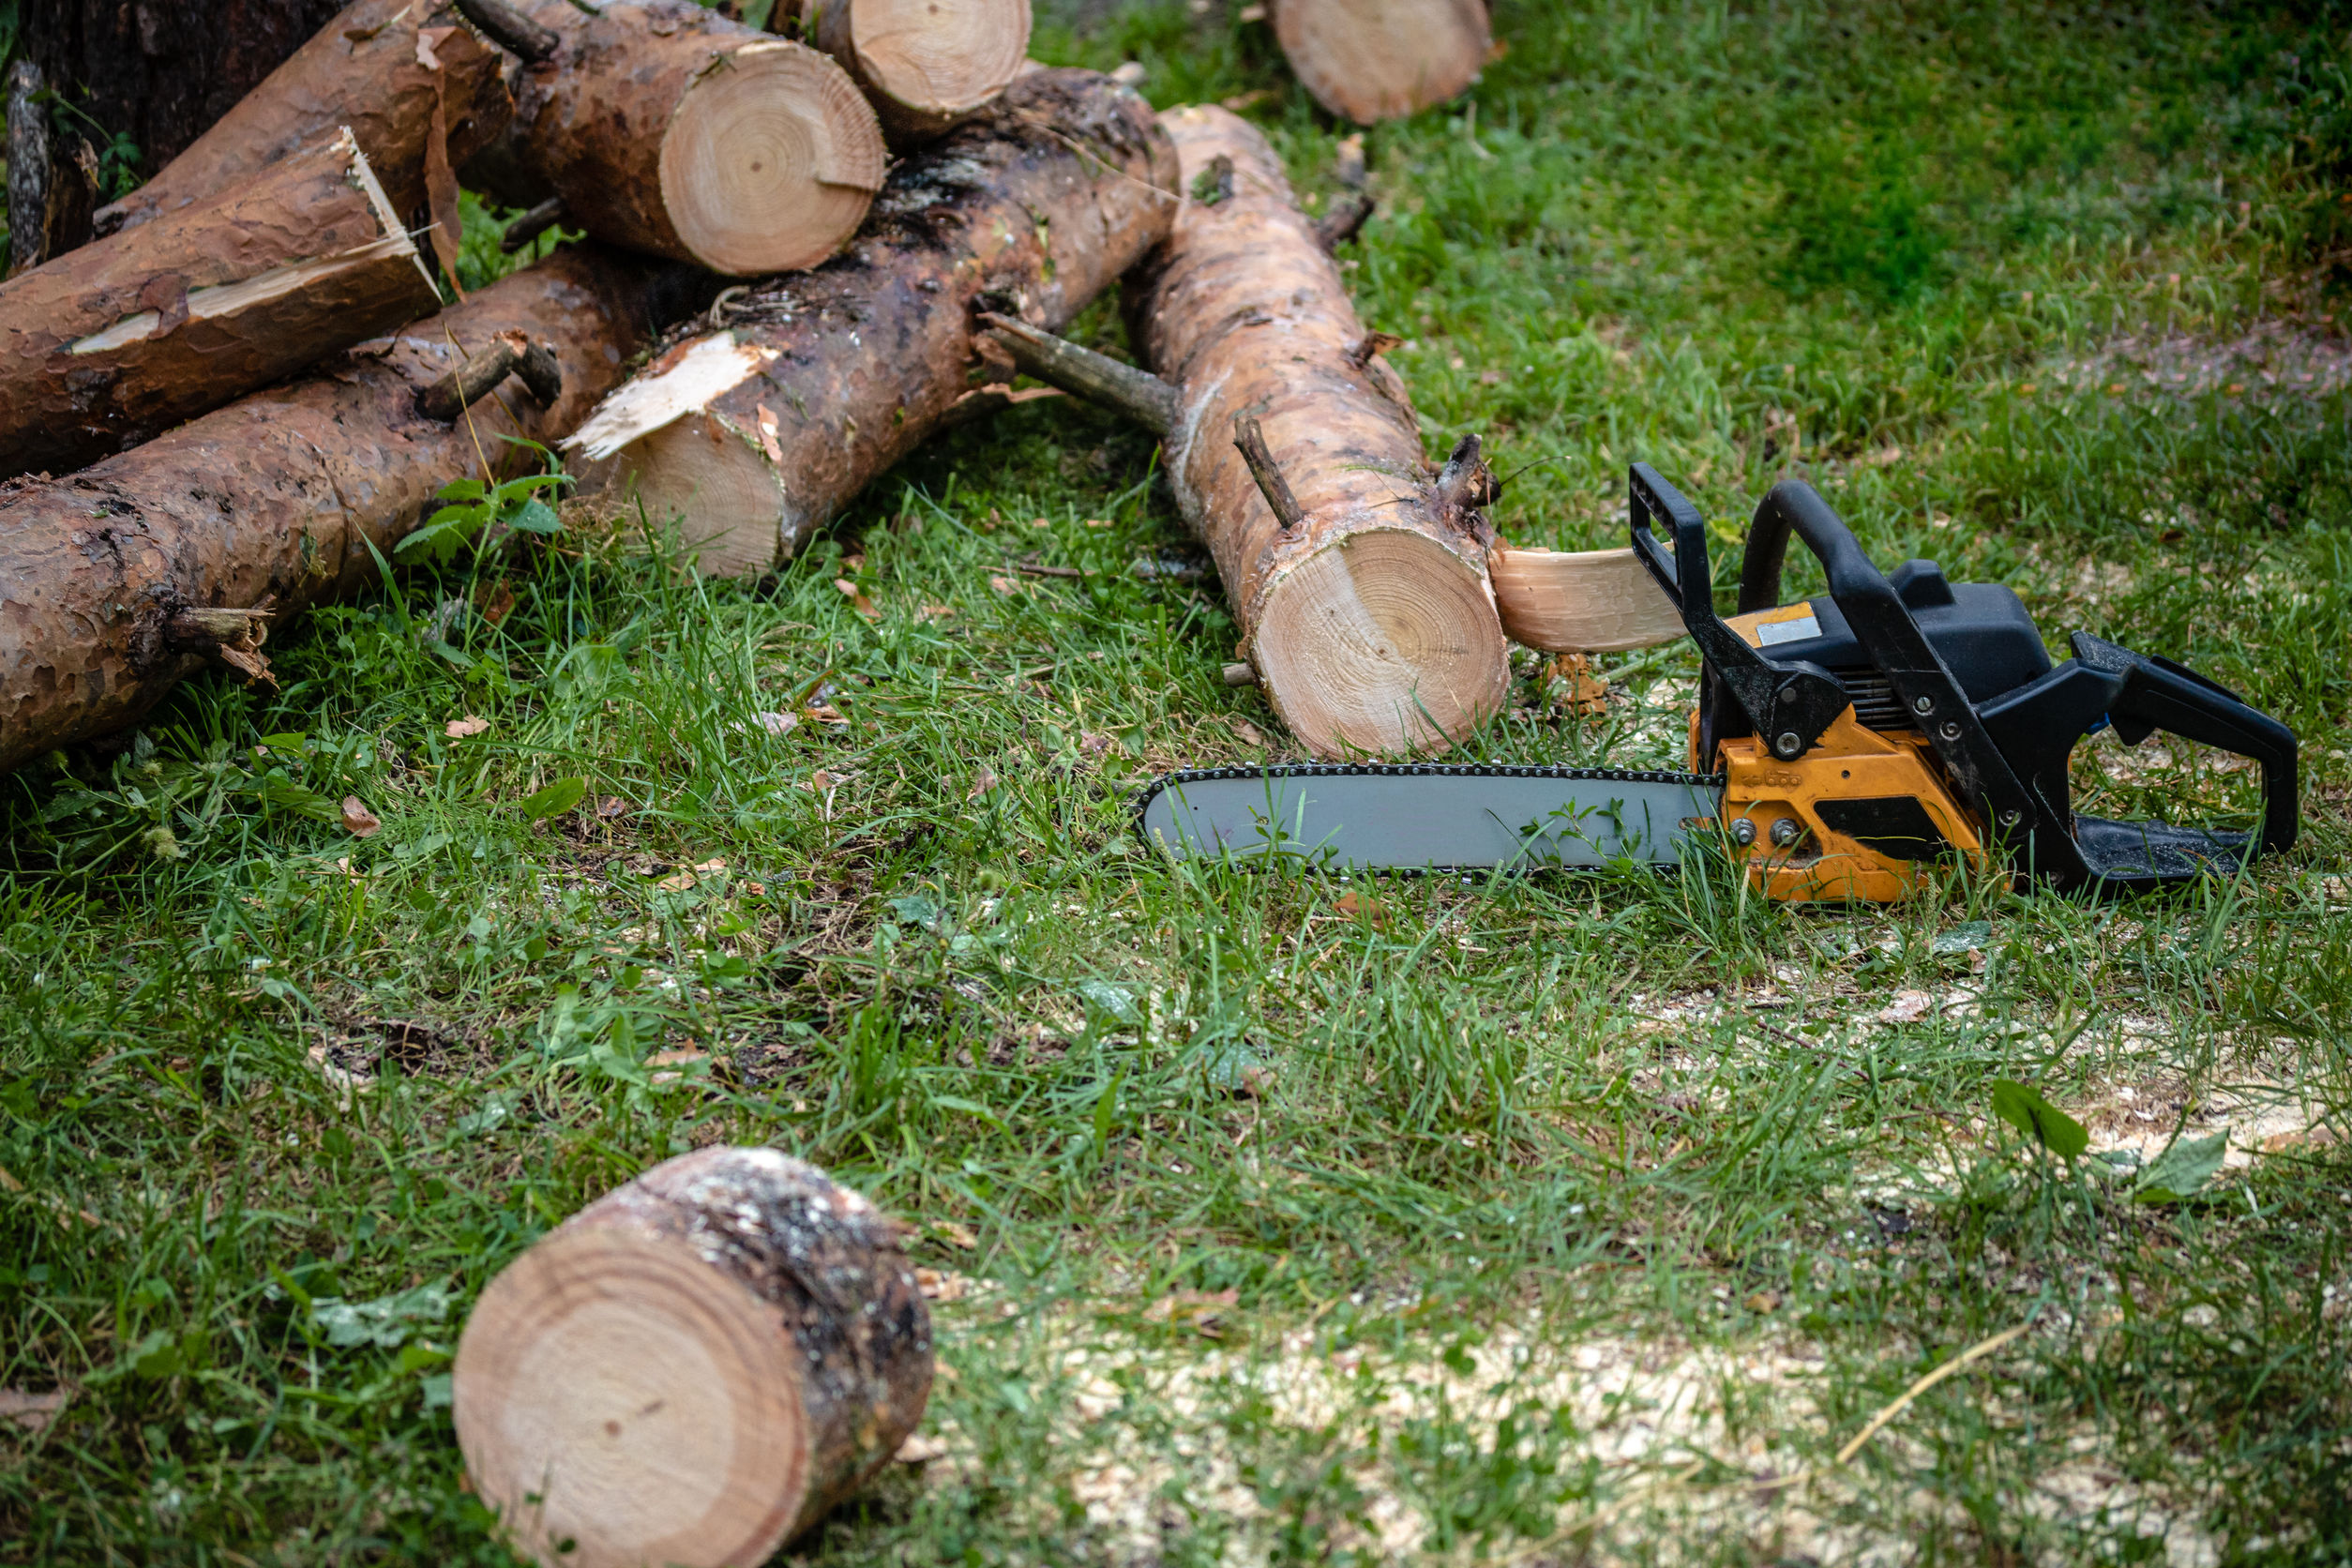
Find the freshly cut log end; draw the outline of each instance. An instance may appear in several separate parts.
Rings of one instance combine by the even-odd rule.
[[[0,475],[79,468],[283,377],[339,349],[430,313],[439,302],[430,277],[348,128],[200,204],[78,249],[0,285]]]
[[[936,137],[993,101],[1023,70],[1032,26],[1031,0],[811,0],[803,9],[804,33],[848,71],[869,97],[891,145],[906,149]]]
[[[516,1546],[554,1568],[648,1568],[655,1564],[759,1564],[885,1463],[922,1417],[934,1370],[929,1316],[891,1220],[814,1168],[769,1149],[713,1148],[669,1161],[592,1204],[526,1252],[487,1287],[461,1336],[454,1370],[454,1419],[471,1479]]]
[[[1317,552],[1278,580],[1263,601],[1250,644],[1260,683],[1286,725],[1322,753],[1377,755],[1439,749],[1463,743],[1496,702],[1494,671],[1509,657],[1483,578],[1464,557],[1419,531],[1374,527],[1347,536],[1344,547]]]
[[[1362,125],[1406,116],[1453,98],[1476,81],[1493,42],[1483,0],[1275,0],[1273,18],[1277,38],[1295,74],[1318,102],[1332,113]]]
[[[530,0],[529,18],[560,37],[560,48],[520,76],[511,159],[564,201],[568,219],[600,239],[741,277],[807,268],[834,254],[853,234],[885,177],[888,154],[872,109],[839,65],[817,51],[745,27],[687,0],[614,0],[590,18],[562,0]]]
[[[1686,634],[1677,608],[1658,587],[1630,549],[1570,552],[1497,548],[1488,558],[1495,604],[1505,634],[1522,645],[1552,653],[1591,653],[1626,651],[1663,644]]]
[[[998,103],[898,165],[850,251],[810,273],[767,279],[727,302],[731,325],[681,338],[604,404],[566,445],[592,463],[609,459],[601,482],[632,486],[656,519],[678,518],[683,538],[711,572],[753,576],[772,569],[872,479],[958,413],[975,350],[972,306],[985,295],[1048,327],[1064,324],[1166,234],[1173,201],[1174,156],[1141,98],[1092,71],[1043,70],[1021,79]]]

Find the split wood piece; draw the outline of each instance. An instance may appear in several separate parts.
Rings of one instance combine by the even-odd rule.
[[[1465,740],[1508,696],[1508,652],[1485,578],[1491,482],[1470,442],[1445,475],[1431,476],[1424,463],[1417,420],[1404,387],[1355,315],[1335,266],[1294,202],[1278,158],[1255,128],[1220,108],[1183,108],[1160,116],[1182,158],[1184,189],[1231,189],[1212,204],[1187,201],[1168,241],[1127,283],[1131,339],[1179,398],[1179,415],[1167,438],[1168,470],[1183,517],[1212,551],[1244,632],[1242,656],[1255,668],[1276,713],[1319,756],[1422,752]],[[1302,520],[1285,528],[1235,445],[1237,415],[1257,420],[1269,466],[1294,494]]]
[[[761,1563],[887,1462],[922,1417],[935,1368],[928,1312],[894,1221],[816,1168],[771,1149],[714,1147],[667,1161],[581,1210],[490,1281],[464,1327],[454,1364],[453,1416],[471,1482],[516,1547],[553,1568],[639,1568]]]
[[[1295,74],[1319,104],[1334,113],[1363,125],[1405,116],[1454,98],[1476,81],[1493,45],[1488,18],[1483,0],[1274,0],[1272,19],[1278,41]]]
[[[432,0],[355,0],[145,185],[98,211],[98,231],[112,234],[194,205],[288,156],[350,127],[398,215],[413,229],[440,224],[434,253],[452,263],[457,242],[457,183],[451,171],[505,128],[513,107],[501,75],[505,57],[457,13]]]
[[[1516,642],[1553,654],[1618,652],[1658,645],[1686,635],[1676,605],[1658,587],[1630,549],[1574,552],[1499,548],[1490,553],[1488,564],[1496,603],[1504,631]]]
[[[365,339],[415,320],[439,305],[432,280],[350,132],[346,129],[203,203],[83,248],[0,284],[0,476],[34,470],[64,473],[141,442]]]
[[[516,84],[515,158],[565,204],[568,220],[598,239],[742,277],[811,267],[835,253],[856,231],[885,177],[888,156],[874,112],[842,68],[818,51],[742,26],[689,0],[613,0],[591,17],[564,0],[527,0],[518,8],[562,40],[552,54],[522,70]]]
[[[1032,0],[802,0],[802,35],[839,63],[867,95],[892,148],[905,150],[932,140],[992,102],[1023,70],[1032,26]]]
[[[428,514],[439,488],[490,462],[501,475],[525,466],[529,453],[503,436],[551,444],[573,427],[651,339],[659,296],[652,264],[599,252],[565,250],[389,339],[361,345],[308,378],[262,391],[66,478],[0,482],[0,768],[133,724],[177,682],[218,655],[218,642],[181,617],[187,610],[252,610],[273,601],[277,619],[380,581],[373,548],[386,555]],[[563,393],[550,407],[496,391],[449,425],[417,413],[416,395],[510,329],[550,345],[562,367]]]
[[[97,158],[85,139],[57,135],[46,96],[47,77],[37,62],[20,58],[8,67],[6,88],[8,271],[12,276],[84,244],[90,234],[97,196]]]
[[[872,480],[951,417],[975,352],[971,309],[984,295],[1008,313],[1048,325],[1063,325],[1165,234],[1175,201],[1173,151],[1140,98],[1093,71],[1042,70],[1024,77],[988,111],[900,164],[851,251],[812,273],[758,283],[723,307],[732,325],[673,337],[646,370],[606,402],[565,445],[594,461],[611,459],[610,482],[633,483],[656,517],[679,516],[707,571],[753,576],[772,570]]]

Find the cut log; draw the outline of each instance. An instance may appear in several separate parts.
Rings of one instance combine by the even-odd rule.
[[[907,149],[935,138],[992,102],[1022,71],[1032,26],[1032,0],[803,0],[802,34],[841,65],[867,94],[893,149]]]
[[[1477,80],[1493,43],[1483,0],[1274,0],[1273,21],[1277,39],[1294,73],[1319,103],[1333,113],[1363,125],[1410,114],[1454,98]]]
[[[64,472],[137,444],[356,342],[430,313],[439,302],[432,281],[349,131],[290,157],[211,200],[74,251],[0,285],[0,477],[31,470]]]
[[[1676,605],[1658,587],[1630,549],[1574,552],[1498,548],[1489,554],[1489,570],[1502,628],[1515,642],[1555,654],[1617,652],[1659,645],[1686,635]]]
[[[96,203],[97,158],[83,138],[57,135],[47,98],[48,80],[37,62],[22,58],[9,66],[7,76],[6,120],[7,215],[9,226],[8,274],[22,272],[85,243],[91,232]]]
[[[452,170],[505,128],[513,107],[502,77],[504,55],[454,11],[427,0],[355,0],[145,185],[98,212],[98,231],[112,234],[191,206],[346,126],[352,129],[397,214],[414,230],[440,224],[432,249],[449,265],[456,255],[457,188]]]
[[[972,306],[983,296],[1035,324],[1063,324],[1168,231],[1175,171],[1172,151],[1146,104],[1131,91],[1088,70],[1042,70],[1024,77],[990,109],[900,164],[851,251],[809,275],[765,280],[725,304],[732,324],[674,338],[645,372],[608,401],[566,445],[594,461],[612,458],[612,482],[633,482],[656,517],[679,514],[708,571],[753,576],[773,569],[863,488],[940,426],[961,397],[973,354]]]
[[[253,610],[268,601],[277,619],[380,580],[371,545],[386,555],[425,516],[439,487],[491,462],[513,470],[529,458],[507,435],[552,444],[596,403],[649,340],[662,302],[651,264],[587,251],[564,251],[390,339],[361,345],[309,378],[258,393],[64,479],[0,482],[0,770],[66,744],[124,728],[225,646],[179,613],[187,610]],[[550,348],[561,369],[561,397],[542,407],[511,380],[446,425],[418,411],[417,396],[512,329]]]
[[[517,1548],[552,1568],[639,1568],[761,1563],[887,1461],[922,1418],[935,1364],[928,1312],[893,1221],[814,1168],[770,1149],[714,1147],[668,1161],[591,1204],[530,1248],[488,1285],[462,1332],[453,1370],[453,1417],[472,1484]]]
[[[1506,699],[1508,655],[1485,574],[1491,483],[1470,440],[1442,475],[1428,474],[1410,398],[1356,316],[1334,264],[1293,201],[1280,161],[1257,129],[1219,108],[1184,108],[1160,116],[1179,150],[1188,199],[1168,239],[1128,283],[1130,334],[1151,368],[1177,389],[1179,415],[1166,440],[1169,478],[1184,517],[1211,550],[1244,633],[1242,651],[1280,717],[1319,756],[1418,752],[1462,742]],[[1266,463],[1294,495],[1301,520],[1285,527],[1236,445],[1236,420],[1245,416],[1262,432]]]
[[[817,51],[745,27],[688,0],[615,0],[592,17],[564,0],[533,0],[517,8],[561,40],[551,54],[523,69],[517,82],[516,157],[528,173],[565,203],[568,220],[600,239],[739,277],[809,267],[836,252],[856,231],[884,178],[888,157],[873,111],[842,68]]]

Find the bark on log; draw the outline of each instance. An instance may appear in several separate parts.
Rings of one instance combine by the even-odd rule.
[[[867,95],[893,149],[905,150],[932,140],[991,103],[1022,71],[1032,26],[1031,0],[803,0],[802,35],[840,64]]]
[[[250,609],[270,601],[279,619],[379,580],[369,544],[386,553],[423,519],[439,486],[492,463],[513,468],[524,460],[504,434],[551,443],[574,426],[650,339],[657,305],[653,264],[586,251],[564,251],[390,339],[361,345],[309,378],[263,391],[67,478],[0,482],[0,770],[63,745],[127,727],[221,647],[175,619],[185,609]],[[511,328],[550,347],[562,369],[563,396],[547,408],[505,386],[450,425],[430,420],[415,407],[418,394]]]
[[[972,306],[984,296],[1034,323],[1063,325],[1167,232],[1175,173],[1173,152],[1141,98],[1088,70],[1045,70],[1026,75],[990,109],[898,166],[852,250],[813,273],[761,282],[727,305],[733,325],[675,337],[647,370],[607,402],[566,445],[595,460],[614,456],[613,482],[633,481],[656,515],[680,514],[709,571],[752,576],[772,569],[869,482],[939,427],[961,396],[973,353]]]
[[[1130,335],[1153,370],[1179,389],[1180,416],[1167,442],[1168,476],[1184,518],[1212,551],[1244,635],[1242,650],[1284,723],[1319,756],[1422,751],[1463,741],[1508,695],[1508,654],[1485,570],[1491,484],[1470,442],[1442,475],[1428,475],[1410,399],[1357,318],[1334,264],[1296,206],[1278,158],[1249,124],[1217,108],[1182,108],[1160,116],[1181,155],[1185,190],[1231,190],[1212,204],[1188,199],[1168,239],[1128,283]],[[1273,460],[1304,514],[1299,526],[1283,527],[1235,445],[1237,415],[1256,418]]]
[[[1484,0],[1274,0],[1273,20],[1277,38],[1295,74],[1318,102],[1332,113],[1362,125],[1405,116],[1453,98],[1476,81],[1492,44]]]
[[[96,205],[97,158],[84,138],[58,133],[47,100],[48,79],[37,62],[22,58],[9,66],[7,78],[7,214],[9,226],[8,274],[20,273],[87,242]]]
[[[553,1568],[640,1568],[655,1564],[760,1564],[885,1463],[922,1418],[934,1364],[928,1312],[891,1219],[810,1166],[769,1149],[716,1147],[671,1159],[590,1205],[528,1250],[487,1287],[462,1333],[454,1367],[454,1419],[472,1483],[518,1548]]]
[[[1655,646],[1686,634],[1675,604],[1657,586],[1630,549],[1571,552],[1498,548],[1489,554],[1489,569],[1502,628],[1515,642],[1553,653],[1615,652]]]
[[[613,0],[592,17],[564,0],[532,0],[517,8],[561,39],[554,53],[518,76],[514,154],[524,169],[566,204],[567,219],[599,239],[739,276],[809,267],[837,252],[857,229],[884,178],[888,157],[873,112],[841,68],[817,51],[742,26],[688,0]]]
[[[353,130],[394,207],[412,230],[440,224],[431,249],[450,265],[458,244],[455,168],[505,128],[513,107],[501,73],[505,56],[452,10],[428,0],[356,0],[145,185],[98,212],[98,232],[110,234],[192,205],[347,126]]]
[[[0,478],[31,470],[68,471],[126,448],[367,338],[415,320],[439,304],[431,279],[350,132],[280,161],[206,203],[78,249],[0,285]]]

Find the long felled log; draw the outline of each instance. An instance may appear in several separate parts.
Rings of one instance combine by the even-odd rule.
[[[767,280],[726,304],[731,325],[675,337],[644,373],[620,391],[566,444],[594,460],[613,458],[612,483],[633,482],[657,514],[679,513],[708,570],[746,575],[770,570],[870,481],[940,426],[962,395],[973,351],[971,306],[984,295],[1034,324],[1063,324],[1167,232],[1175,171],[1172,151],[1146,104],[1130,90],[1091,71],[1044,69],[1021,78],[992,108],[899,165],[852,249],[813,273]]]
[[[190,206],[345,127],[351,128],[396,212],[414,229],[433,225],[432,249],[447,267],[455,265],[458,222],[456,166],[503,130],[513,110],[502,75],[504,56],[455,11],[431,0],[355,0],[147,183],[98,213],[98,232],[108,234]]]
[[[892,1220],[814,1168],[769,1149],[716,1147],[670,1160],[580,1211],[491,1280],[460,1337],[453,1375],[453,1416],[472,1482],[515,1546],[553,1568],[647,1568],[656,1564],[760,1564],[888,1460],[922,1417],[934,1370],[929,1315]]]
[[[0,285],[0,476],[34,470],[65,471],[136,444],[341,349],[433,310],[439,298],[413,244],[348,130],[317,146],[291,156],[211,200],[73,251]]]
[[[1160,116],[1179,150],[1188,199],[1169,237],[1127,285],[1129,329],[1151,368],[1178,391],[1176,420],[1167,435],[1168,469],[1183,515],[1211,550],[1244,633],[1242,652],[1284,723],[1318,755],[1410,753],[1461,741],[1505,699],[1509,658],[1485,571],[1493,486],[1471,438],[1435,476],[1425,466],[1417,421],[1404,387],[1357,318],[1334,264],[1293,201],[1279,160],[1254,128],[1219,108],[1181,108]],[[1263,458],[1295,497],[1296,520],[1280,518],[1236,442],[1262,431]]]
[[[1484,0],[1274,0],[1273,20],[1278,40],[1296,76],[1323,108],[1362,125],[1404,116],[1452,99],[1476,81],[1492,45]]]
[[[802,34],[842,65],[867,94],[893,147],[905,149],[931,140],[992,102],[1022,71],[1032,26],[1031,0],[803,0]]]
[[[511,435],[550,444],[574,426],[649,340],[657,310],[652,264],[596,252],[564,251],[390,339],[361,345],[309,378],[259,393],[66,478],[0,483],[0,768],[134,722],[179,680],[216,656],[258,674],[252,647],[268,622],[377,580],[372,545],[386,554],[420,521],[439,487],[489,462],[520,462]],[[561,396],[543,405],[511,379],[446,424],[420,413],[418,398],[510,330],[550,348],[561,370]],[[244,634],[222,636],[227,618],[188,611],[249,611]]]
[[[609,242],[742,276],[812,266],[831,255],[855,232],[883,180],[888,157],[873,111],[842,68],[818,51],[746,27],[687,0],[612,0],[591,16],[564,0],[527,0],[516,9],[558,40],[551,53],[525,68],[517,81],[512,159],[565,204],[566,220]]]

